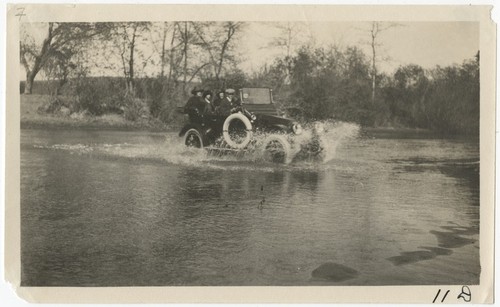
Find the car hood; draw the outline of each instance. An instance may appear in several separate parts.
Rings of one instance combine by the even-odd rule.
[[[269,125],[281,125],[289,127],[293,125],[294,122],[295,124],[295,120],[278,116],[265,114],[261,114],[255,113],[258,122]]]

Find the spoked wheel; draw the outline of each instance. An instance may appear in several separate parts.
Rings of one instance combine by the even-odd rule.
[[[264,159],[271,162],[276,163],[281,163],[286,164],[290,162],[290,158],[291,152],[290,145],[286,138],[282,136],[270,136],[265,140],[264,145]]]
[[[202,148],[203,148],[203,141],[200,133],[195,129],[189,129],[185,134],[184,139],[184,143],[187,147]]]

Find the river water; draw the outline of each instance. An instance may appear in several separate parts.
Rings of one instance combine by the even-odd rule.
[[[211,285],[216,286],[263,285],[385,285],[478,284],[480,272],[479,255],[479,150],[477,140],[447,139],[412,134],[369,134],[352,125],[344,124],[336,127],[330,139],[326,162],[300,162],[284,165],[263,162],[247,156],[208,157],[204,151],[185,149],[175,134],[108,131],[21,130],[21,280],[23,286],[114,286]]]

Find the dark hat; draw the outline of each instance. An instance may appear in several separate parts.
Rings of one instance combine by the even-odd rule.
[[[212,95],[212,92],[209,90],[205,90],[203,93],[202,97],[204,98],[209,95]]]
[[[194,88],[191,92],[192,95],[195,95],[200,92],[204,92],[203,91],[202,89],[198,89]]]

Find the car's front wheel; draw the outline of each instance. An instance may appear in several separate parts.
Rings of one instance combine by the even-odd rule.
[[[263,151],[264,160],[269,161],[275,163],[281,163],[286,164],[290,162],[291,158],[291,150],[290,145],[288,141],[284,136],[280,135],[270,135],[264,142]]]
[[[187,147],[202,148],[203,148],[203,140],[201,135],[199,131],[193,128],[187,131],[184,136],[184,143]]]

